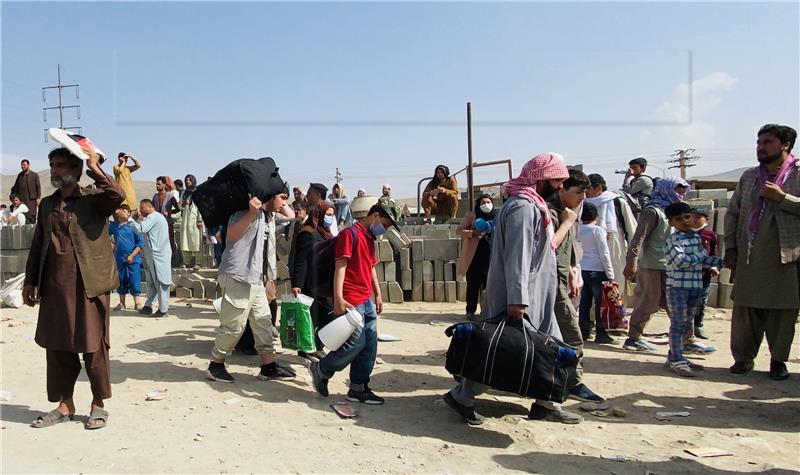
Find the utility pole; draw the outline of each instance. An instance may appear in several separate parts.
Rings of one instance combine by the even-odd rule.
[[[670,169],[679,168],[681,178],[686,179],[686,169],[690,167],[697,166],[695,162],[702,158],[698,155],[692,155],[697,151],[692,148],[689,149],[677,149],[674,154],[670,155],[674,158],[667,163],[675,163],[677,164],[667,168]]]
[[[474,202],[474,188],[473,165],[472,140],[472,125],[471,102],[467,102],[467,138],[468,154],[467,177],[468,199],[468,209],[472,207]]]
[[[74,88],[76,101],[79,97],[79,84],[62,84],[61,73],[61,68],[59,63],[58,68],[58,81],[57,85],[44,87],[42,89],[42,99],[46,104],[46,91],[50,89],[57,89],[58,93],[58,106],[48,107],[43,107],[43,114],[44,122],[47,122],[47,111],[50,110],[58,109],[59,113],[59,128],[66,130],[77,130],[79,134],[83,131],[81,127],[64,127],[64,109],[76,109],[78,119],[80,119],[80,105],[64,105],[63,100],[63,89]],[[47,141],[47,130],[45,127],[45,141]]]
[[[335,183],[341,185],[342,179],[342,175],[339,169],[340,168],[336,168],[335,179]]]

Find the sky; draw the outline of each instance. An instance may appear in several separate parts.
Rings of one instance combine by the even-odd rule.
[[[467,164],[466,102],[472,102],[474,161],[512,160],[514,174],[537,152],[563,153],[567,162],[604,175],[613,189],[622,178],[611,176],[632,158],[643,155],[651,162],[650,175],[677,174],[677,170],[663,170],[675,149],[694,148],[701,158],[688,176],[706,175],[754,164],[755,131],[766,122],[800,126],[800,8],[797,3],[579,2],[461,3],[332,2],[328,3],[106,2],[2,2],[0,7],[2,29],[0,155],[3,174],[18,172],[20,158],[29,158],[35,171],[47,167],[46,154],[55,144],[45,142],[43,128],[59,126],[57,111],[50,111],[44,123],[41,107],[58,105],[57,95],[50,91],[44,104],[41,87],[55,85],[60,63],[64,84],[80,84],[79,99],[71,89],[64,92],[64,104],[80,104],[80,120],[73,109],[65,111],[65,126],[77,126],[112,158],[122,150],[139,158],[145,166],[133,177],[148,181],[160,175],[208,177],[235,158],[273,156],[291,186],[319,182],[331,185],[338,166],[350,196],[360,187],[378,195],[382,184],[391,184],[396,197],[414,197],[418,182],[442,162],[455,172]],[[476,170],[476,184],[508,179],[505,167],[487,167]]]

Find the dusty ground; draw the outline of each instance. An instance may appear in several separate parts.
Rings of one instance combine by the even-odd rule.
[[[696,380],[679,379],[664,370],[665,346],[656,355],[634,354],[614,346],[589,344],[586,350],[586,383],[629,413],[627,418],[613,419],[590,416],[578,427],[525,420],[530,401],[497,392],[482,396],[477,409],[492,419],[478,429],[466,426],[436,400],[454,384],[444,367],[444,353],[450,341],[442,334],[448,323],[458,321],[462,305],[414,304],[387,306],[378,331],[401,337],[404,341],[379,344],[379,355],[384,363],[376,367],[372,387],[388,400],[384,407],[360,406],[357,420],[341,420],[328,405],[344,399],[346,374],[337,375],[330,385],[332,395],[326,400],[313,393],[302,361],[287,351],[281,357],[296,368],[300,377],[294,382],[261,382],[256,379],[257,358],[238,355],[229,361],[236,384],[208,383],[203,377],[216,323],[209,305],[194,300],[190,309],[185,302],[174,303],[172,315],[162,320],[147,319],[130,312],[112,316],[112,372],[114,396],[106,405],[111,413],[109,427],[95,432],[82,429],[91,396],[83,373],[76,389],[79,420],[40,430],[27,427],[31,420],[52,407],[46,400],[44,351],[33,342],[37,309],[2,310],[2,336],[2,473],[257,473],[475,473],[519,471],[550,474],[795,473],[800,467],[800,367],[796,345],[789,368],[793,375],[787,382],[773,382],[766,377],[766,346],[757,360],[757,372],[742,377],[729,374],[728,315],[710,319],[706,325],[720,351],[702,361],[709,368]],[[713,447],[733,451],[733,456],[699,460],[683,451],[693,447]],[[658,410],[690,410],[689,418],[662,422],[653,417]],[[166,400],[145,402],[146,392],[163,387],[169,391]],[[647,331],[666,331],[667,319],[658,316]]]

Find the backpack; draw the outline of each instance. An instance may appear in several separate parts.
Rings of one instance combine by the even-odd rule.
[[[343,235],[343,233],[334,238],[321,241],[314,244],[311,255],[312,263],[312,268],[309,270],[315,274],[315,279],[310,279],[309,288],[312,297],[333,297],[334,276],[335,264],[335,253],[336,243]],[[351,254],[355,249],[357,236],[352,227],[346,229],[351,233],[353,240],[353,248]]]
[[[249,194],[264,201],[268,198],[284,191],[284,183],[278,172],[278,168],[272,158],[265,157],[258,159],[243,158],[233,161],[217,172],[212,178],[197,186],[196,190],[192,194],[192,200],[197,207],[206,225],[212,227],[227,224],[229,218],[235,211],[248,210]]]
[[[618,228],[622,230],[624,237],[626,242],[629,242],[631,237],[628,232],[626,227],[625,222],[624,216],[622,210],[622,205],[620,201],[621,198],[613,198],[613,201],[617,223]]]

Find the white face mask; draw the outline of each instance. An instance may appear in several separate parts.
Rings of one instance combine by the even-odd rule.
[[[481,205],[480,204],[480,209],[485,213],[490,213],[493,209],[493,204],[491,203],[485,203]]]
[[[330,229],[331,228],[335,225],[336,221],[335,220],[335,216],[327,215],[325,215],[324,220],[324,225],[325,227]]]

